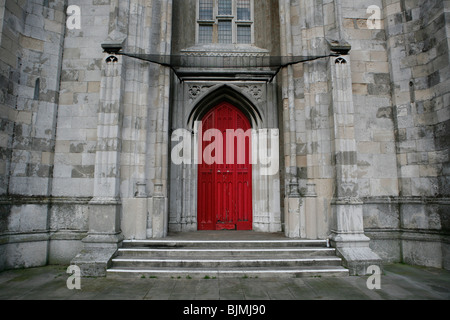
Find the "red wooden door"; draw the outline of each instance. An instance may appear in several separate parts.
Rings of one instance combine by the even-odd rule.
[[[251,154],[251,127],[249,121],[245,115],[229,103],[223,102],[206,114],[202,121],[202,147],[202,161],[198,166],[198,230],[252,230],[252,177]],[[218,139],[207,135],[209,129],[217,129],[216,134],[220,132],[222,139]],[[214,143],[215,149],[210,145]],[[230,143],[233,139],[235,143]]]

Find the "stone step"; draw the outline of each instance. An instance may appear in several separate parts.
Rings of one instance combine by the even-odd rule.
[[[266,255],[274,257],[281,257],[290,258],[295,257],[326,256],[331,256],[335,255],[335,248],[329,248],[308,247],[298,248],[290,248],[283,247],[279,248],[230,248],[218,249],[196,248],[123,248],[118,249],[118,257],[154,258],[159,257],[176,257],[180,258],[196,256],[207,256],[211,258],[218,257],[229,257],[252,256],[257,256]]]
[[[255,268],[246,267],[246,268],[194,268],[153,268],[149,269],[131,268],[132,267],[108,269],[108,277],[113,278],[145,278],[200,279],[225,278],[289,278],[312,277],[340,277],[349,275],[348,270],[340,266],[305,266],[301,267],[289,267],[267,268],[263,267]]]
[[[217,249],[229,248],[272,248],[293,247],[297,248],[302,247],[327,247],[327,240],[295,240],[290,239],[286,240],[127,240],[123,241],[123,248],[199,248]]]
[[[220,268],[243,267],[284,267],[288,266],[292,267],[297,266],[311,266],[315,265],[328,266],[341,266],[341,259],[333,256],[323,257],[293,258],[274,258],[270,256],[258,257],[242,257],[234,258],[225,257],[212,259],[206,256],[198,256],[196,257],[180,259],[168,258],[147,258],[145,259],[133,257],[121,258],[114,258],[112,261],[115,268],[129,267],[144,268],[176,268],[180,267],[189,268]]]
[[[238,233],[228,234],[214,234],[213,237],[225,236],[244,237],[248,236],[248,239],[224,238],[193,239],[179,238],[152,240],[127,240],[123,242],[123,247],[117,251],[116,256],[112,259],[111,266],[107,271],[108,276],[115,277],[155,277],[186,278],[239,277],[295,277],[318,276],[347,276],[349,271],[341,266],[342,262],[336,255],[335,248],[329,248],[327,240],[288,239],[273,235],[268,239],[260,238],[256,239],[254,234],[244,234]],[[191,236],[204,236],[207,234],[196,234]],[[263,237],[257,233],[257,237]]]

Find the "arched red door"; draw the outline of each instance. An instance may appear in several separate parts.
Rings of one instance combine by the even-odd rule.
[[[252,230],[252,176],[251,153],[251,126],[247,117],[239,109],[224,101],[208,112],[203,118],[199,151],[202,151],[201,157],[202,161],[198,166],[198,230]]]

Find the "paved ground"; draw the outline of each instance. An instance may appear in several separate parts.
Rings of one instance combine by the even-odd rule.
[[[52,266],[20,270],[11,270],[0,273],[0,299],[29,300],[33,299],[58,300],[119,300],[129,299],[136,300],[251,300],[352,300],[370,299],[374,300],[417,299],[446,300],[450,299],[450,272],[440,269],[417,267],[399,264],[385,266],[381,280],[381,290],[369,290],[366,285],[368,277],[359,277],[278,279],[237,278],[233,279],[144,279],[81,278],[81,290],[67,290],[66,282],[69,276],[66,272],[66,267],[58,266]]]

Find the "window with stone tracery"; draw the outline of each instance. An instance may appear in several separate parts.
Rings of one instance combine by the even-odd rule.
[[[253,0],[198,0],[197,25],[197,44],[253,44]]]

